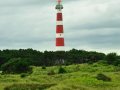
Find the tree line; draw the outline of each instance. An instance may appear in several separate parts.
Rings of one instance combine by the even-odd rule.
[[[36,50],[30,49],[23,49],[15,50],[11,50],[5,49],[7,50],[0,50],[0,66],[5,63],[12,59],[18,58],[25,61],[25,60],[31,64],[31,65],[38,66],[51,66],[59,64],[63,64],[67,65],[72,64],[77,64],[91,62],[95,62],[101,60],[103,60],[105,58],[105,54],[103,53],[102,53],[91,51],[80,50],[74,49],[67,51],[47,51],[41,52]]]
[[[101,60],[107,61],[106,62],[106,63],[114,65],[120,65],[120,56],[119,56],[115,53],[109,53],[107,56],[106,54],[94,51],[89,51],[73,49],[68,51],[45,51],[43,52],[31,49],[23,49],[15,50],[11,50],[5,49],[7,50],[0,50],[0,68],[1,70],[7,72],[5,73],[14,72],[19,73],[29,71],[32,69],[28,67],[31,66],[47,66],[64,65],[78,64],[85,63],[92,63],[97,62]]]

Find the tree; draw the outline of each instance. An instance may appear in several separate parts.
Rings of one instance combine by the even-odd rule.
[[[0,55],[0,66],[6,62],[8,60],[4,57],[1,57]]]
[[[32,68],[31,68],[29,63],[28,60],[28,59],[15,58],[13,59],[12,59],[7,62],[1,66],[1,71],[2,69],[3,73],[9,73],[7,74],[14,73],[23,73],[32,72]]]
[[[115,53],[109,53],[108,55],[107,53],[106,60],[108,64],[110,64],[114,65],[118,63],[120,63],[120,62],[118,62],[117,54]]]
[[[27,57],[28,58],[31,60],[26,61],[31,63],[30,64],[30,65],[37,66],[48,66],[61,65],[61,64],[63,65],[78,64],[91,62],[92,63],[96,62],[100,60],[103,60],[105,56],[105,54],[103,53],[96,52],[90,51],[80,50],[74,49],[67,51],[47,51],[41,52],[30,48],[28,49],[23,49],[15,50],[11,50],[5,49],[7,50],[0,50],[0,65],[1,65],[8,62],[9,61],[11,61],[11,59],[16,58],[21,58],[19,59],[24,60],[25,58],[25,62]]]

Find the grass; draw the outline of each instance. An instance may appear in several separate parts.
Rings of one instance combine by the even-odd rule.
[[[50,87],[54,85],[55,84],[35,84],[31,83],[33,84],[14,84],[10,86],[5,87],[4,89],[7,90],[20,90],[18,89],[23,90],[43,90]]]
[[[66,73],[60,74],[58,74],[59,66],[47,67],[45,68],[47,69],[42,69],[42,67],[34,67],[33,65],[33,73],[23,78],[19,74],[17,75],[7,74],[9,75],[0,75],[0,90],[33,90],[34,87],[34,90],[120,90],[120,71],[119,67],[114,66],[110,65],[106,65],[101,63],[95,63],[93,64],[81,64],[77,65],[63,66],[63,67],[66,71]],[[107,81],[97,80],[96,77],[98,73],[101,73],[111,78],[111,81]],[[53,75],[48,75],[49,70],[50,71],[53,70],[55,74]]]

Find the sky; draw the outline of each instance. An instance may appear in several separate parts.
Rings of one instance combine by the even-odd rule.
[[[63,12],[63,16],[65,43],[65,50],[69,50],[73,48],[91,51],[97,51],[107,53],[114,52],[118,52],[116,53],[120,54],[120,0],[63,0],[63,2],[62,3],[64,7]],[[55,50],[56,27],[56,9],[55,11],[56,0],[1,0],[0,3],[0,49],[20,49],[20,48],[24,49],[31,48],[42,51],[47,50]]]

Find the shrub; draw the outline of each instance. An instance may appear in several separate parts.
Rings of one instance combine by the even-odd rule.
[[[42,66],[42,69],[46,69],[46,67],[44,66]]]
[[[48,73],[48,75],[55,75],[55,74],[54,70],[50,70]]]
[[[97,74],[96,79],[97,77],[97,80],[110,81],[111,81],[111,78],[105,75],[100,73],[101,74]]]
[[[31,74],[32,70],[32,67],[30,67],[29,62],[28,63],[26,59],[17,58],[16,58],[9,60],[9,61],[1,66],[1,68],[4,74],[5,73],[9,74],[18,73],[26,73],[30,72]]]
[[[28,74],[24,73],[23,73],[19,76],[22,78],[24,78],[28,76]]]
[[[60,67],[58,73],[61,74],[66,73],[66,70],[64,68]]]

